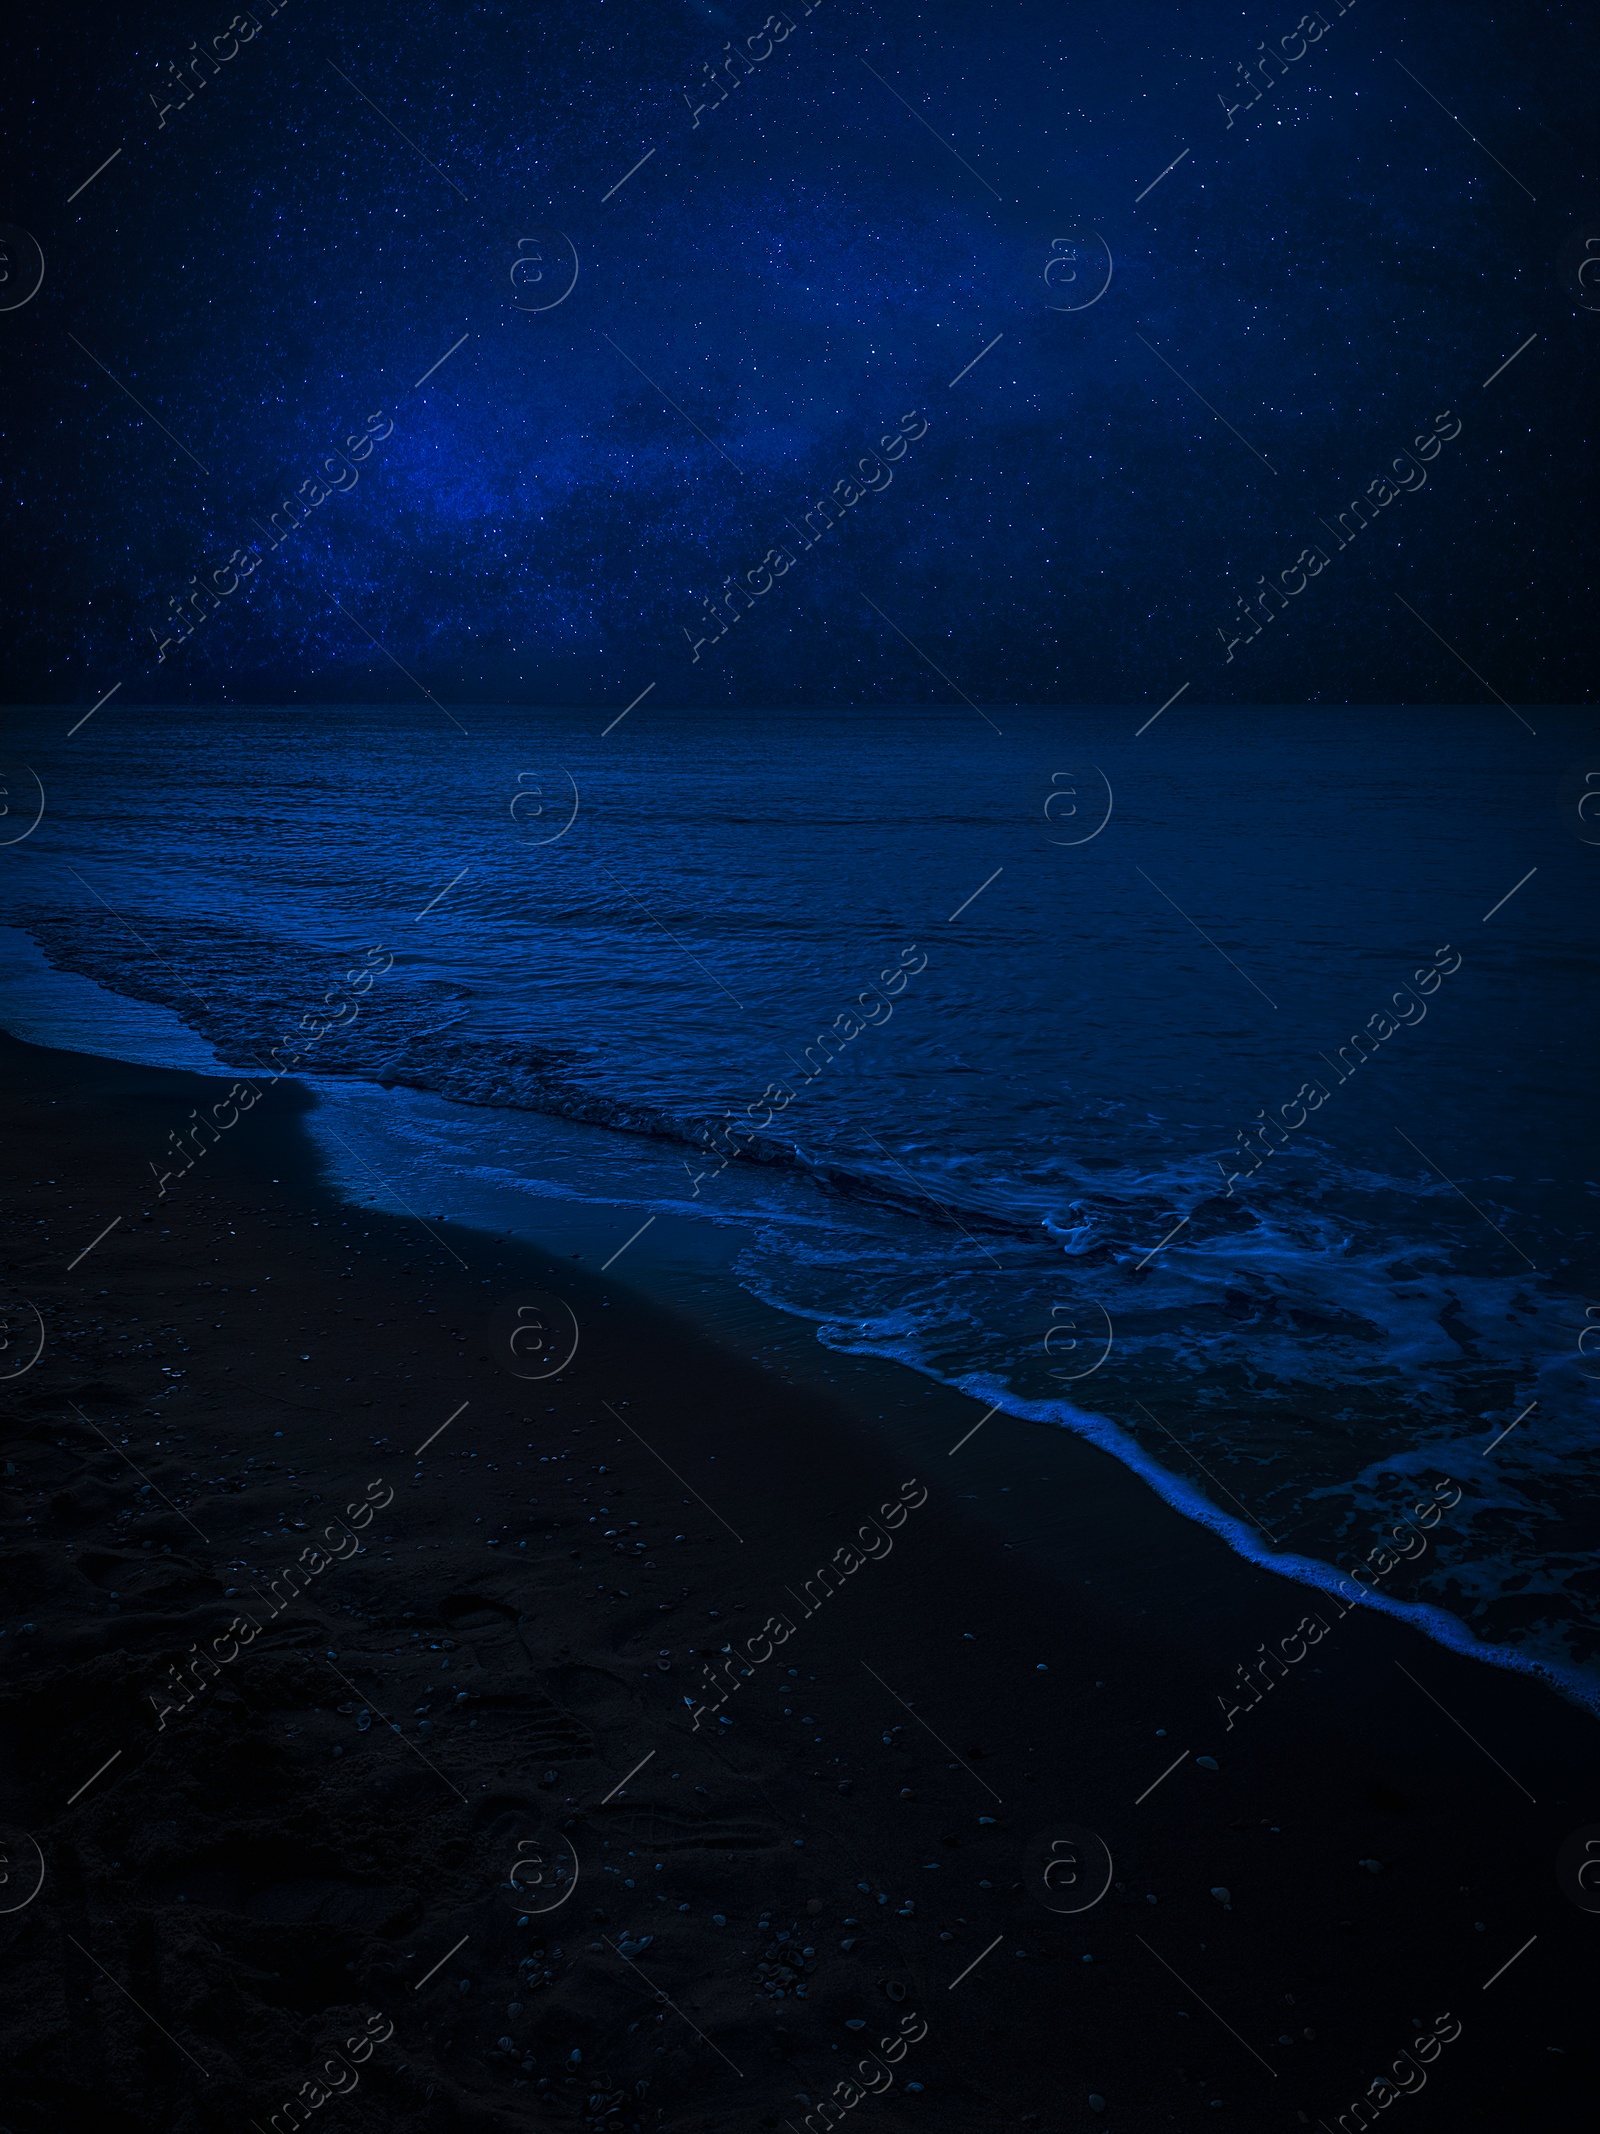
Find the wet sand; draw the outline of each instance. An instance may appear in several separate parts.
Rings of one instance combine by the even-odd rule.
[[[1418,2035],[1460,2030],[1395,2077],[1405,2126],[1573,2125],[1594,2088],[1592,1995],[1600,1926],[1561,1892],[1557,1851],[1600,1813],[1595,1720],[1533,1682],[1473,1663],[1365,1610],[1349,1613],[1229,1730],[1217,1700],[1259,1645],[1288,1639],[1318,1597],[1240,1560],[1092,1446],[998,1416],[952,1458],[982,1409],[881,1362],[829,1359],[830,1391],[761,1369],[609,1277],[458,1226],[375,1215],[330,1196],[301,1125],[310,1096],[286,1080],[158,1194],[170,1136],[231,1085],[0,1040],[5,1139],[4,1290],[43,1315],[43,1354],[9,1381],[1,1544],[7,2088],[0,2126],[212,2127],[716,2129],[820,2126],[827,2098],[859,2129],[1330,2127]],[[962,1497],[999,1473],[1051,1503],[1049,1548],[1026,1548]],[[507,1345],[521,1304],[551,1342],[565,1324],[577,1353],[545,1379]],[[25,1360],[27,1316],[11,1311],[0,1369]]]

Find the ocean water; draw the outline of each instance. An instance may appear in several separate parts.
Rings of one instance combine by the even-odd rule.
[[[1237,1549],[1311,1584],[1334,1584],[1436,1483],[1460,1487],[1421,1557],[1373,1595],[1441,1638],[1600,1704],[1600,1334],[1593,926],[1600,847],[1576,807],[1587,743],[1581,711],[1450,708],[1171,709],[1139,735],[1146,713],[1019,710],[776,714],[574,713],[427,704],[379,709],[105,709],[69,740],[61,711],[8,715],[0,951],[9,1029],[35,1040],[183,1066],[252,1069],[293,1052],[322,1101],[310,1124],[346,1191],[405,1208],[622,1248],[647,1220],[700,1227],[736,1281],[834,1349],[883,1355],[1038,1423],[1091,1436]]]

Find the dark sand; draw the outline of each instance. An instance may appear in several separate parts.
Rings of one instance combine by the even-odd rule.
[[[0,2129],[262,2129],[372,2017],[388,2034],[309,2116],[314,2128],[794,2128],[913,2012],[921,2035],[847,2116],[852,2130],[1326,2125],[1445,2013],[1461,2025],[1391,2126],[1575,2128],[1592,2122],[1599,1925],[1561,1894],[1557,1850],[1600,1811],[1595,1720],[1534,1683],[1454,1656],[1388,1620],[1358,1611],[1229,1733],[1216,1706],[1237,1662],[1289,1632],[1317,1597],[1241,1561],[1091,1447],[997,1417],[953,1462],[944,1453],[982,1411],[879,1363],[840,1366],[832,1400],[721,1351],[614,1281],[464,1231],[353,1211],[324,1194],[286,1082],[158,1200],[151,1172],[172,1129],[228,1085],[2,1042],[4,1288],[44,1314],[43,1356],[9,1384],[3,1515],[3,1771],[6,2079]],[[543,1289],[568,1300],[582,1333],[575,1361],[548,1382],[522,1383],[495,1359],[492,1314]],[[1057,1501],[1048,1553],[1013,1546],[959,1502],[975,1475],[1011,1469],[1020,1492],[1047,1469]],[[1038,1850],[1075,1826],[1100,1833],[1115,1862],[1106,1897],[1073,1917],[1046,1908]],[[351,1554],[270,1615],[264,1587],[374,1483],[394,1490]],[[794,1591],[915,1475],[929,1497],[809,1618]],[[688,1706],[707,1660],[783,1611],[796,1629],[695,1732]],[[261,1631],[161,1727],[151,1693],[248,1608]],[[566,1837],[580,1878],[559,1909],[527,1916],[505,1883],[524,1839],[555,1857]]]

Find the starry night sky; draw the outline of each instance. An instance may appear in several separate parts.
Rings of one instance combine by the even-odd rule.
[[[1600,234],[1594,95],[1600,19],[1591,8],[1327,5],[1308,45],[1297,5],[789,6],[772,43],[765,3],[252,8],[260,29],[181,106],[170,66],[230,36],[227,0],[135,11],[24,8],[6,70],[4,221],[43,247],[39,295],[0,316],[8,700],[87,704],[120,682],[125,703],[413,700],[622,705],[652,686],[660,704],[1159,702],[1184,683],[1197,701],[1578,701],[1589,695],[1593,626],[1592,463],[1600,291],[1579,286],[1584,240]],[[1331,523],[1447,412],[1460,427],[1342,549]],[[1317,543],[1328,561],[1249,643],[1236,605]],[[860,498],[807,549],[802,514],[841,483]],[[715,105],[707,71],[733,47],[752,67]],[[169,618],[196,578],[214,589],[181,643]],[[291,535],[270,516],[296,492],[315,504]],[[744,583],[714,643],[704,601]],[[1247,109],[1242,66],[1279,53]]]

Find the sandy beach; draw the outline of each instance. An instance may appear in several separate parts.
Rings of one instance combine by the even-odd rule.
[[[4,1279],[42,1315],[44,1351],[10,1386],[4,1533],[8,1952],[42,1984],[6,2008],[9,2129],[94,2113],[117,2128],[590,2126],[639,2130],[882,2124],[970,2127],[1328,2126],[1420,2036],[1436,2044],[1394,2079],[1417,2125],[1567,2124],[1588,2078],[1593,1921],[1561,1892],[1556,1854],[1593,1815],[1594,1720],[1536,1684],[1462,1659],[1363,1609],[1347,1613],[1227,1727],[1218,1696],[1265,1644],[1284,1645],[1317,1596],[1240,1561],[1091,1446],[999,1416],[952,1454],[982,1410],[880,1362],[838,1367],[833,1399],[714,1347],[619,1284],[463,1229],[371,1215],[323,1192],[300,1123],[309,1097],[286,1080],[158,1194],[151,1161],[230,1085],[5,1041],[0,1056],[9,1148]],[[961,1503],[984,1460],[1039,1474],[1049,1539],[1029,1549]],[[513,1376],[504,1330],[542,1314],[536,1369],[557,1361],[558,1300],[572,1316],[577,1353],[549,1377]]]

